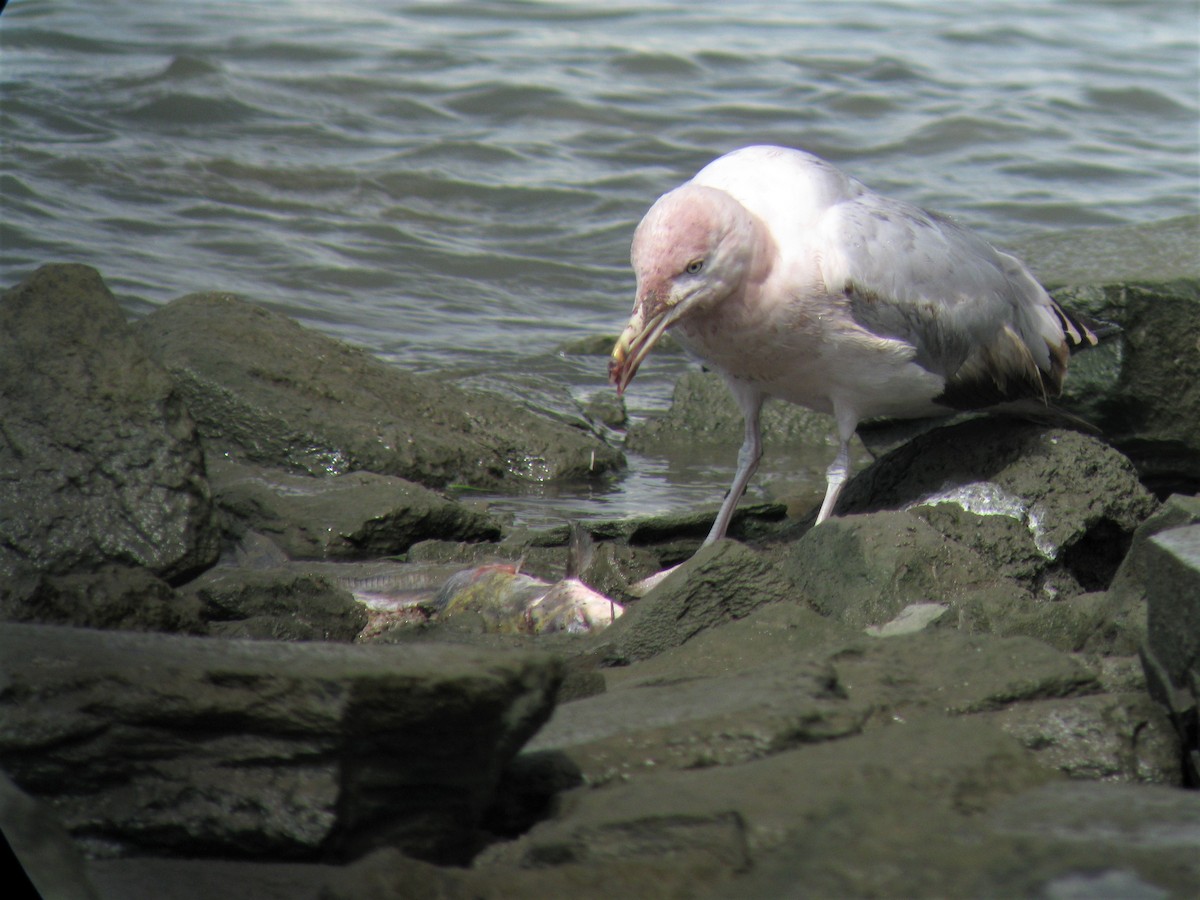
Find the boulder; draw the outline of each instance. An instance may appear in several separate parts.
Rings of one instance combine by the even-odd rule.
[[[983,716],[1023,743],[1044,765],[1052,766],[1073,779],[1181,786],[1183,782],[1178,741],[1166,712],[1143,693],[1100,694],[1066,699],[1054,698],[1017,704]]]
[[[546,418],[500,396],[463,391],[441,377],[414,375],[378,360],[362,350],[310,330],[288,318],[226,293],[191,294],[160,308],[139,323],[138,333],[149,350],[172,374],[195,420],[207,452],[297,473],[324,476],[361,470],[397,476],[437,489],[455,483],[490,488],[523,483],[598,477],[623,465],[623,458],[594,435]]]
[[[1148,542],[1156,535],[1167,530],[1200,523],[1200,497],[1173,494],[1135,531],[1128,551],[1122,559],[1104,600],[1101,620],[1087,644],[1087,649],[1097,652],[1123,654],[1137,653],[1145,642],[1147,622],[1147,591],[1156,563],[1156,550]]]
[[[79,573],[110,564],[144,567],[167,581],[178,582],[214,563],[219,549],[211,499],[192,419],[168,374],[148,356],[125,321],[116,301],[94,269],[78,265],[47,265],[0,297],[0,536],[0,584],[21,575]]]
[[[666,578],[637,603],[628,605],[625,612],[604,634],[603,653],[610,666],[650,657],[668,648],[681,645],[704,630],[744,617],[761,605],[795,597],[794,587],[757,554],[736,542],[723,541],[705,547]]]
[[[450,646],[404,647],[219,640],[3,623],[0,633],[0,766],[22,790],[52,805],[69,830],[95,856],[142,854],[288,859],[351,858],[379,845],[393,845],[418,858],[463,863],[477,848],[479,824],[506,763],[550,714],[562,669],[552,658],[529,654],[499,654]]]
[[[1128,459],[1098,439],[1073,431],[1004,418],[984,416],[925,433],[892,451],[850,481],[836,510],[842,516],[879,510],[908,509],[951,540],[976,552],[1001,575],[1018,579],[1047,600],[1107,588],[1130,544],[1133,532],[1157,507],[1157,501],[1140,483]]]
[[[924,602],[963,605],[986,603],[989,608],[1016,603],[1029,592],[1021,585],[1004,577],[975,552],[947,538],[920,518],[905,511],[887,511],[870,514],[838,516],[807,532],[795,542],[771,548],[770,557],[798,591],[817,611],[857,630],[885,624],[899,615],[907,605]],[[992,615],[983,630],[990,629]]]
[[[1017,251],[1058,301],[1078,313],[1119,326],[1120,332],[1102,342],[1101,346],[1073,358],[1061,405],[1091,422],[1119,449],[1134,461],[1142,478],[1160,497],[1175,492],[1193,493],[1200,488],[1200,270],[1195,249],[1200,239],[1200,216],[1193,215],[1127,228],[1086,229],[1041,236],[1017,246]]]
[[[371,559],[402,554],[418,541],[437,539],[464,541],[494,541],[501,536],[500,526],[482,512],[405,479],[366,472],[350,472],[321,479],[222,460],[211,465],[211,479],[215,501],[226,516],[227,527],[239,537],[248,530],[269,537],[290,559]]]
[[[1142,653],[1148,684],[1152,695],[1169,711],[1180,737],[1189,784],[1200,788],[1200,524],[1165,530],[1150,538],[1147,544],[1147,637]]]
[[[68,625],[86,628],[204,634],[208,630],[201,613],[200,604],[186,594],[175,589],[147,569],[107,564],[91,572],[60,575],[41,574],[22,577],[0,584],[0,620],[16,622]]]
[[[220,565],[181,588],[182,593],[194,597],[211,635],[220,637],[294,641],[301,640],[354,641],[368,624],[367,610],[348,591],[338,586],[332,578],[284,567],[261,571]]]

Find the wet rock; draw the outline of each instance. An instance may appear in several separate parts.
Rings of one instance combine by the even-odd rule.
[[[1200,376],[1200,275],[1171,283],[1137,284],[1125,283],[1055,291],[1055,296],[1076,308],[1094,308],[1097,315],[1119,322],[1122,329],[1108,353],[1115,357],[1107,367],[1101,355],[1068,382],[1069,393],[1063,398],[1063,406],[1077,412],[1101,428],[1107,439],[1134,461],[1143,480],[1159,494],[1200,490]]]
[[[716,888],[711,897],[796,897],[795,885],[802,885],[805,897],[1090,897],[1159,898],[1188,896],[1200,872],[1194,796],[1166,788],[1074,782],[1052,782],[1013,795],[975,816],[951,816],[917,798],[906,808],[892,799],[857,798],[834,810],[807,832],[756,858],[754,869],[727,889]]]
[[[867,804],[876,809],[894,803],[937,808],[946,816],[984,811],[1003,798],[1053,777],[1012,740],[982,722],[938,720],[915,727],[896,725],[735,765],[653,771],[626,783],[614,783],[602,789],[579,789],[564,797],[558,814],[508,845],[493,847],[475,866],[584,863],[606,859],[644,860],[654,855],[656,846],[686,848],[690,842],[724,860],[727,874],[742,871],[768,851],[801,834],[808,834],[848,805]]]
[[[318,640],[329,641],[353,641],[368,623],[367,612],[348,590],[338,587],[332,579],[287,568],[262,571],[218,566],[180,590],[196,599],[211,635],[229,638],[294,641]]]
[[[200,451],[191,419],[168,374],[148,357],[126,323],[115,300],[94,269],[77,265],[48,265],[0,297],[0,531],[0,581],[27,573],[67,574],[109,564],[144,567],[168,581],[178,581],[210,565],[218,554],[218,539]]]
[[[625,613],[604,635],[603,653],[612,666],[650,657],[668,648],[678,646],[705,630],[745,616],[761,605],[794,598],[794,587],[759,555],[732,541],[723,541],[703,548],[639,601],[628,606]]]
[[[770,556],[803,597],[821,613],[857,630],[891,621],[909,604],[923,602],[964,603],[980,592],[995,591],[1001,598],[1018,598],[1025,593],[1020,586],[1001,577],[974,552],[950,540],[917,517],[901,510],[864,515],[840,516],[806,532],[797,542],[772,549]]]
[[[1124,453],[1133,459],[1143,479],[1161,497],[1173,492],[1194,493],[1200,486],[1200,269],[1195,251],[1200,235],[1200,216],[1186,216],[1147,225],[1124,228],[1089,229],[1041,236],[1019,247],[1019,254],[1058,300],[1076,312],[1119,325],[1121,333],[1103,342],[1101,348],[1074,356],[1061,405],[1091,421]]]
[[[839,516],[878,510],[909,509],[947,537],[983,556],[1000,574],[1020,579],[1035,591],[1053,597],[1106,589],[1130,544],[1132,533],[1158,506],[1156,499],[1140,484],[1130,461],[1097,439],[1076,432],[994,417],[982,417],[923,434],[877,461],[848,483],[838,507]]]
[[[64,575],[40,575],[24,577],[0,584],[0,619],[15,622],[68,625],[85,628],[177,632],[201,634],[207,632],[199,605],[194,599],[176,590],[146,569],[118,566],[104,566],[92,572]]]
[[[290,559],[370,559],[401,554],[418,541],[433,539],[489,541],[500,538],[500,527],[487,515],[404,479],[367,472],[353,472],[321,479],[218,460],[210,467],[214,497],[236,533],[255,532],[268,536]]]
[[[627,422],[627,413],[623,398],[608,390],[602,390],[591,395],[583,407],[583,411],[589,418],[602,423],[610,428],[623,428]]]
[[[1147,544],[1147,607],[1148,611],[1147,636],[1142,655],[1151,695],[1169,711],[1182,745],[1188,784],[1200,788],[1200,524],[1166,530],[1150,538]]]
[[[17,897],[39,897],[57,900],[98,900],[99,895],[88,874],[83,856],[51,809],[18,789],[7,777],[0,773],[0,830],[20,865],[15,872],[6,865],[6,891]]]
[[[718,678],[628,680],[600,695],[560,706],[552,720],[529,744],[528,752],[555,751],[566,755],[589,786],[634,780],[661,769],[690,769],[741,763],[786,751],[800,745],[847,737],[861,731],[872,710],[869,705],[848,698],[833,668],[823,661],[794,656]]]
[[[1147,544],[1151,538],[1164,531],[1178,527],[1200,523],[1200,498],[1173,494],[1134,532],[1128,553],[1123,558],[1105,598],[1102,613],[1102,622],[1089,639],[1088,649],[1099,652],[1122,654],[1136,653],[1145,641],[1147,620],[1146,598],[1149,581],[1153,576],[1155,550]]]
[[[494,654],[454,647],[369,647],[335,644],[234,641],[0,624],[0,765],[23,790],[53,805],[71,833],[95,855],[148,854],[284,858],[353,857],[385,843],[422,859],[464,862],[475,849],[479,824],[503,767],[550,713],[561,667],[549,658],[525,654]]]
[[[1131,694],[1102,694],[1065,700],[1055,699],[1014,705],[1002,711],[984,715],[1031,750],[1043,764],[1053,767],[1072,778],[1099,781],[1146,783],[1180,786],[1182,781],[1177,737],[1165,712],[1143,693]]]
[[[1071,655],[1058,651],[1038,640],[1024,637],[1006,638],[936,629],[884,639],[862,640],[837,650],[830,660],[851,697],[872,704],[880,721],[905,720],[931,713],[962,715],[997,711],[1017,704],[1068,697],[1084,697],[1100,691],[1097,676]]]
[[[190,294],[154,312],[139,324],[139,335],[176,380],[196,422],[208,453],[320,477],[360,470],[398,476],[433,488],[455,483],[494,487],[510,483],[594,477],[622,466],[622,456],[589,433],[548,420],[498,396],[465,392],[439,378],[414,375],[386,364],[363,351],[303,327],[292,320],[224,293]]]
[[[737,829],[738,823],[732,818],[712,826],[701,824],[692,829],[680,822],[675,841],[669,843],[658,833],[645,835],[658,841],[658,858],[627,858],[597,844],[597,853],[586,862],[546,859],[530,867],[487,866],[461,870],[439,868],[407,858],[394,851],[382,850],[327,878],[321,900],[407,900],[414,897],[435,897],[447,900],[516,900],[555,897],[601,900],[619,897],[629,900],[647,900],[651,898],[696,897],[730,881],[730,873],[744,867],[745,855],[726,848],[737,843],[720,833]],[[701,845],[704,837],[709,836],[708,846]]]

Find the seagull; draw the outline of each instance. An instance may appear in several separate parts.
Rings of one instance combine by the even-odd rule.
[[[637,281],[633,313],[612,351],[608,377],[622,395],[649,352],[668,329],[694,358],[721,374],[743,413],[745,432],[733,481],[704,544],[723,539],[737,504],[761,459],[760,410],[765,399],[772,396],[834,416],[840,446],[826,473],[827,489],[815,523],[829,519],[849,472],[849,443],[861,421],[878,417],[911,419],[1036,401],[1044,405],[1060,393],[1072,347],[1096,344],[1096,334],[1057,305],[1021,262],[946,217],[876,193],[815,155],[795,149],[757,144],[723,155],[656,201],[635,230],[630,257]]]

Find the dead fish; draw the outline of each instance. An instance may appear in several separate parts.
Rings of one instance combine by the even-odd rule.
[[[397,563],[364,577],[337,579],[367,608],[372,620],[362,636],[374,634],[395,623],[413,623],[447,619],[468,614],[476,616],[486,632],[511,634],[586,633],[605,628],[624,612],[623,606],[584,584],[577,576],[586,567],[592,548],[591,536],[578,525],[571,528],[566,577],[558,582],[550,582],[521,572],[521,562],[490,562],[444,576],[444,567],[439,567],[443,580],[430,585],[429,574]]]
[[[498,633],[586,633],[607,627],[624,611],[622,606],[589,587],[575,577],[552,583],[520,572],[517,566],[492,564],[462,571],[448,579],[435,598],[434,604],[440,618],[449,618],[466,613],[476,614],[482,621],[486,631]]]

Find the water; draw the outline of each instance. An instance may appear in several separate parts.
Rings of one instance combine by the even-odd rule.
[[[376,0],[178,3],[165,0],[12,0],[0,20],[0,286],[10,286],[44,261],[94,264],[133,315],[196,290],[231,290],[417,371],[439,371],[569,417],[575,402],[606,388],[604,357],[560,353],[565,341],[620,330],[633,298],[627,250],[633,227],[652,200],[720,153],[751,142],[797,145],[825,156],[873,186],[956,217],[998,243],[1047,229],[1153,221],[1198,209],[1199,5],[1194,2],[961,2],[730,3],[726,0],[380,3]],[[560,513],[618,515],[718,499],[733,459],[695,467],[636,457],[629,477],[605,489],[538,491],[511,506],[527,519]],[[663,354],[645,365],[630,395],[631,413],[643,416],[664,405],[683,360]]]

